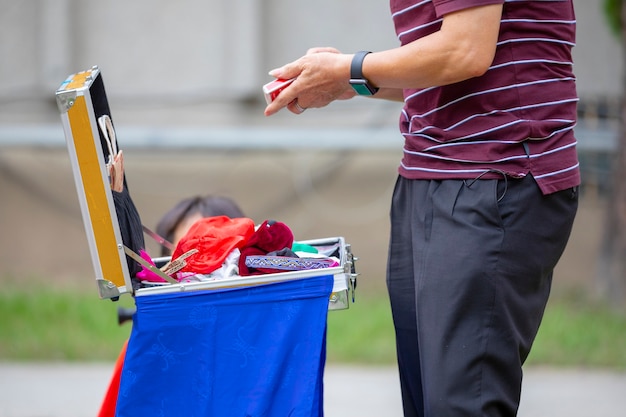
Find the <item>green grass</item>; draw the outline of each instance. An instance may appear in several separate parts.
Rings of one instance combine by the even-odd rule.
[[[389,303],[386,297],[375,298],[369,297],[365,298],[357,294],[356,301],[348,310],[342,310],[330,311],[328,315],[327,356],[329,362],[387,364],[395,363],[395,338]]]
[[[26,291],[13,288],[4,288],[0,296],[0,360],[42,360],[79,361],[114,360],[117,356],[124,341],[130,335],[130,323],[120,327],[117,322],[117,305],[132,306],[130,297],[120,304],[98,299],[95,291],[86,293],[68,291],[36,289],[30,288]]]
[[[9,286],[0,292],[0,360],[7,360],[111,361],[115,360],[123,343],[130,333],[131,324],[117,325],[117,306],[133,306],[132,297],[126,296],[118,303],[98,299],[94,292],[36,289],[20,290]],[[562,298],[551,300],[528,363],[534,365],[581,366],[626,369],[626,315],[596,304],[573,299]],[[346,363],[395,364],[394,336],[389,305],[385,294],[378,297],[357,295],[357,300],[348,310],[330,311],[328,317],[328,361]]]
[[[592,367],[607,367],[626,370],[626,315],[612,310],[605,306],[594,303],[570,299],[557,299],[549,303],[548,307],[528,361],[529,364],[549,364],[557,366],[568,366],[572,365]]]
[[[599,367],[626,370],[626,314],[613,311],[606,306],[570,297],[552,299],[549,303],[540,329],[527,362],[528,365],[572,366],[583,367]],[[386,297],[357,299],[348,311],[330,312],[328,322],[328,361],[357,362],[380,364],[388,364],[395,363],[395,351],[393,331],[390,309]]]

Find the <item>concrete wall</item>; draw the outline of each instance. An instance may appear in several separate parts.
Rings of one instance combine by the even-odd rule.
[[[616,99],[621,95],[623,64],[621,48],[617,37],[610,33],[602,7],[603,0],[574,0],[577,19],[577,45],[574,49],[575,72],[578,80],[578,92],[581,97],[587,99],[605,96]]]
[[[267,74],[270,69],[301,56],[311,46],[333,45],[347,51],[369,48],[375,50],[396,45],[386,2],[369,0],[360,2],[320,0],[314,2],[299,0],[181,0],[177,1],[73,0],[54,0],[24,1],[0,0],[0,101],[0,123],[43,123],[56,121],[58,115],[51,103],[54,92],[67,75],[97,65],[101,68],[113,110],[125,123],[144,124],[162,123],[175,125],[240,123],[248,117],[261,120],[263,98],[260,87],[271,79]]]
[[[378,50],[397,46],[386,0],[315,0],[181,0],[175,1],[153,0],[0,0],[0,125],[58,123],[58,113],[53,101],[54,92],[67,75],[98,64],[102,70],[117,125],[142,125],[201,126],[262,124],[266,126],[304,124],[308,126],[353,124],[367,121],[374,126],[396,126],[398,105],[378,103],[374,106],[361,100],[334,104],[329,108],[298,118],[286,113],[270,119],[262,117],[263,100],[260,87],[269,80],[268,70],[300,56],[311,46],[334,46],[349,52],[361,49]],[[581,97],[616,97],[620,91],[622,66],[621,51],[617,42],[607,31],[601,9],[601,0],[576,0],[578,20],[578,45],[575,50],[576,69]]]

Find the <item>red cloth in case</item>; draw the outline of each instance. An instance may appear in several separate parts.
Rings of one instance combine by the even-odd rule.
[[[292,231],[287,225],[281,222],[266,220],[256,231],[240,251],[241,251],[239,262],[239,275],[244,276],[255,275],[259,274],[285,272],[281,270],[268,268],[249,268],[245,263],[246,256],[257,255],[265,255],[271,252],[279,251],[286,248],[290,249],[292,247],[294,238]]]
[[[172,255],[172,261],[191,249],[198,249],[198,253],[192,255],[186,259],[187,264],[182,271],[200,274],[209,274],[222,266],[228,255],[236,248],[241,249],[255,232],[253,219],[245,218],[230,218],[226,216],[216,216],[203,218],[194,223],[186,234],[178,243]]]

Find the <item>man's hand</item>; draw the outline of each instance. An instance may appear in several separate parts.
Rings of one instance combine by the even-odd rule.
[[[306,54],[297,60],[269,72],[272,77],[287,79],[295,78],[294,82],[280,93],[273,102],[266,107],[265,115],[270,116],[285,107],[296,114],[302,113],[303,109],[324,107],[334,100],[352,98],[355,94],[349,84],[351,55],[342,54],[334,48],[311,48]]]

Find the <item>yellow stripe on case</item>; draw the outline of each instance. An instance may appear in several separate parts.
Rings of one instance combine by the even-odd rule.
[[[111,214],[111,208],[108,201],[99,158],[101,151],[96,148],[89,116],[89,110],[84,96],[77,96],[73,105],[68,111],[68,117],[79,167],[86,202],[91,222],[92,230],[101,270],[104,278],[119,287],[125,286],[124,275],[124,267],[120,253],[124,248],[118,246]]]

